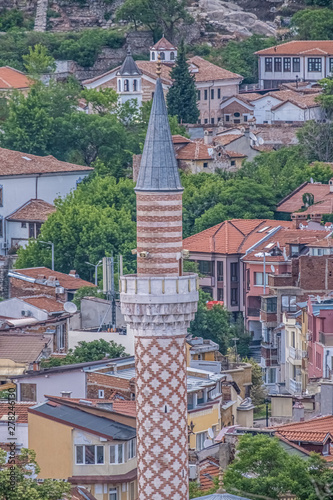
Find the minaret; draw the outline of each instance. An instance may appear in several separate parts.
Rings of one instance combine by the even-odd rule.
[[[188,500],[188,443],[186,354],[185,339],[188,327],[196,312],[198,297],[196,274],[182,274],[182,189],[175,157],[161,81],[158,77],[136,188],[137,208],[137,275],[121,276],[120,281],[121,308],[128,326],[128,334],[134,334],[136,365],[137,447],[139,500]]]

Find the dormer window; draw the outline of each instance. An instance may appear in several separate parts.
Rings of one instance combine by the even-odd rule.
[[[299,246],[297,245],[291,245],[290,249],[291,249],[290,251],[291,257],[298,257],[299,253]]]
[[[125,92],[129,92],[129,81],[130,80],[126,79],[124,81],[124,90]]]
[[[175,60],[175,56],[174,52],[171,52],[170,55],[170,60],[173,60],[171,61]]]
[[[165,53],[164,52],[160,52],[160,58],[161,60],[165,60]]]

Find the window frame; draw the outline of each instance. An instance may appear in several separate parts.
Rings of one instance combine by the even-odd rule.
[[[136,457],[136,438],[132,438],[134,439],[129,440],[127,444],[128,451],[127,455],[127,459],[130,460]]]
[[[283,72],[291,72],[291,57],[284,57],[283,60]]]
[[[108,493],[109,500],[119,500],[118,497],[118,488],[116,487],[111,487],[113,488],[109,488],[109,495]],[[114,495],[116,496],[112,498],[111,498],[111,494]]]
[[[117,465],[125,463],[124,444],[125,443],[117,443],[119,444],[111,445],[109,447],[109,461],[110,465]],[[114,454],[115,460],[113,463],[111,460],[111,449],[114,448],[115,453]],[[122,460],[120,463],[119,458],[119,451],[120,447],[122,450]]]
[[[208,100],[208,90],[206,89],[204,89],[204,100]]]
[[[98,445],[94,444],[90,445],[78,444],[79,445],[75,445],[75,465],[104,465],[105,463],[105,450],[103,445]],[[87,462],[86,453],[86,448],[91,448],[94,447],[94,462]],[[98,448],[102,449],[103,451],[102,456],[103,454],[103,460],[102,462],[98,462]],[[78,451],[79,448],[82,448],[82,463],[77,461]]]
[[[200,451],[204,449],[204,442],[207,438],[207,431],[202,432],[196,433],[196,451]],[[198,441],[199,439],[199,443]],[[199,446],[200,444],[200,448]]]
[[[201,91],[199,88],[197,91],[197,101],[200,101],[201,99]]]
[[[296,312],[297,308],[296,299],[297,301],[297,296],[295,295],[282,295],[281,298],[281,311],[284,312]],[[283,302],[288,302],[288,304],[283,304]],[[286,299],[288,300],[283,300]]]
[[[282,57],[274,57],[274,72],[282,72]]]
[[[308,62],[307,69],[308,67],[308,72],[322,72],[322,58],[318,57],[309,57],[307,61]]]
[[[271,57],[265,57],[265,72],[273,72],[273,58]]]
[[[210,94],[211,100],[214,100],[215,92],[214,93],[214,88],[213,89],[212,87],[211,92]]]
[[[295,73],[300,72],[300,57],[294,57],[292,58],[293,72]]]
[[[221,99],[221,88],[218,88],[217,91],[217,98],[220,99]]]

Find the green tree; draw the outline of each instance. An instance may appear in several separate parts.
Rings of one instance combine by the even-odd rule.
[[[52,479],[45,479],[43,483],[39,484],[31,477],[35,473],[39,473],[40,469],[36,461],[36,455],[33,450],[22,448],[20,452],[15,459],[15,464],[9,463],[9,467],[6,463],[6,452],[0,448],[0,496],[1,500],[24,500],[28,499],[35,500],[58,500],[66,495],[70,493],[70,484],[63,481],[56,481]],[[12,488],[10,479],[15,477],[14,488]]]
[[[189,498],[191,499],[203,496],[211,495],[217,491],[219,487],[219,478],[214,476],[213,481],[213,485],[210,489],[203,491],[200,487],[199,483],[195,481],[190,481],[189,486]]]
[[[314,10],[310,9],[300,10],[294,14],[291,20],[291,26],[297,35],[297,38],[301,40],[332,40],[333,36],[333,10],[326,8]]]
[[[263,496],[264,498],[277,499],[279,494],[290,492],[296,495],[299,500],[314,500],[320,498],[331,498],[331,496],[317,496],[317,484],[323,492],[323,479],[327,486],[332,486],[332,473],[327,467],[324,460],[319,456],[314,455],[306,461],[295,455],[289,455],[282,447],[277,438],[273,438],[260,434],[253,436],[247,433],[239,438],[236,457],[226,470],[224,477],[224,484],[227,491],[245,496],[253,494]]]
[[[304,154],[309,162],[333,162],[333,126],[332,122],[326,122],[320,123],[313,121],[308,121],[299,131],[297,135]]]
[[[331,77],[327,77],[319,82],[322,88],[322,93],[316,98],[317,102],[319,102],[321,107],[326,114],[330,119],[332,118],[333,110],[333,78]]]
[[[84,286],[79,289],[75,292],[73,301],[76,306],[77,306],[79,310],[81,306],[81,300],[86,297],[95,297],[105,299],[105,295],[103,292],[99,291],[97,287]]]
[[[177,115],[179,123],[196,123],[199,117],[199,111],[197,105],[197,92],[195,84],[195,79],[194,75],[190,73],[188,64],[186,58],[186,54],[184,42],[182,41],[179,48],[176,62],[172,69],[170,76],[173,80],[173,84],[169,90],[167,97],[167,101],[169,114]]]
[[[99,339],[91,342],[80,341],[74,350],[70,349],[67,355],[61,358],[51,358],[42,361],[42,367],[47,368],[71,364],[101,360],[106,357],[115,358],[126,356],[125,349],[122,345],[117,344],[113,341],[108,342],[103,339]]]
[[[263,384],[263,377],[262,370],[258,363],[252,358],[249,359],[245,358],[245,361],[251,363],[252,367],[252,378],[251,395],[254,405],[259,405],[263,404],[266,397],[267,393]]]
[[[83,278],[89,279],[89,270],[85,262],[97,262],[106,255],[131,254],[131,250],[136,247],[135,200],[134,186],[132,181],[128,179],[122,179],[118,181],[113,177],[95,175],[90,181],[81,183],[75,191],[71,193],[64,199],[59,199],[55,202],[57,209],[42,226],[40,235],[37,240],[31,240],[25,249],[19,248],[16,267],[31,267],[43,265],[50,266],[50,252],[40,244],[38,240],[55,242],[55,269],[66,272],[75,268]],[[128,259],[129,265],[128,271],[133,272],[132,261]]]
[[[29,54],[22,56],[26,70],[29,75],[34,78],[39,78],[42,74],[54,72],[56,68],[56,64],[54,58],[48,54],[48,50],[43,44],[38,44],[33,47],[29,47]]]

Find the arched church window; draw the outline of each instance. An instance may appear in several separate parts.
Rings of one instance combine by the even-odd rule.
[[[161,60],[165,60],[165,53],[164,52],[160,52],[160,58]]]
[[[129,81],[130,80],[126,79],[124,81],[124,90],[125,92],[129,92]]]
[[[175,55],[174,52],[171,52],[170,55],[170,60],[174,61],[173,60],[175,59]]]
[[[133,91],[136,92],[138,90],[137,85],[137,80],[133,80]]]
[[[153,59],[151,60],[155,60],[155,52],[152,52],[151,58]]]

